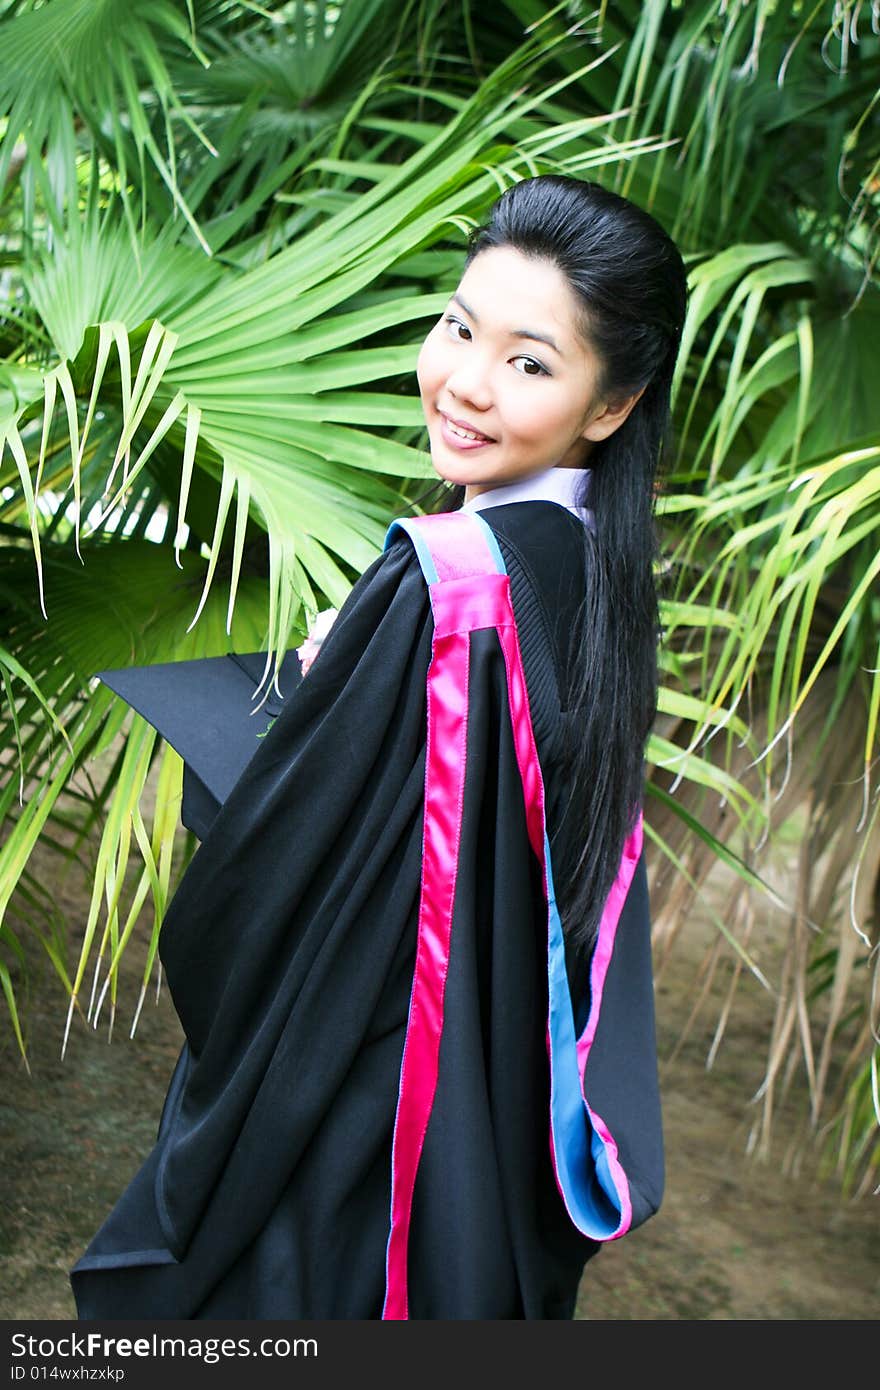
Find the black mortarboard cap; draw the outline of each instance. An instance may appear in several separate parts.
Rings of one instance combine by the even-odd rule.
[[[261,652],[98,671],[98,678],[122,698],[162,735],[184,760],[181,822],[203,840],[213,819],[283,705],[273,684],[266,699],[254,698],[266,666],[266,652]],[[295,649],[286,654],[278,674],[278,685],[286,700],[303,678],[299,657]]]

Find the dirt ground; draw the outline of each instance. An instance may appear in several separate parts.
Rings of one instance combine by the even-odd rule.
[[[766,994],[749,979],[740,990],[725,1041],[710,1072],[704,1064],[715,1021],[710,1011],[670,1061],[693,997],[696,964],[703,949],[697,924],[659,975],[657,1001],[667,1152],[667,1193],[659,1215],[625,1239],[606,1247],[585,1271],[576,1317],[581,1320],[874,1320],[880,1310],[880,1195],[846,1203],[831,1179],[820,1183],[809,1160],[793,1175],[785,1160],[796,1125],[795,1108],[779,1115],[771,1160],[762,1162],[746,1157],[746,1140],[755,1112],[749,1102],[760,1079],[772,1009]],[[167,991],[146,1001],[134,1042],[127,1037],[143,954],[136,945],[123,978],[115,1037],[75,1023],[65,1061],[59,1060],[67,998],[41,950],[33,956],[28,1034],[31,1075],[26,1075],[4,1017],[0,1033],[0,1084],[2,1192],[0,1315],[5,1319],[69,1319],[76,1316],[67,1273],[153,1143],[161,1105],[182,1037]],[[75,942],[85,920],[88,898],[82,873],[59,874],[56,858],[39,859]]]

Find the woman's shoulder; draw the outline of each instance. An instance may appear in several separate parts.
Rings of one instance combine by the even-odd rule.
[[[527,599],[541,608],[553,644],[557,668],[562,680],[569,654],[569,640],[584,599],[587,569],[592,543],[591,532],[579,518],[560,504],[543,500],[529,500],[495,506],[482,511],[481,515],[494,532],[511,578],[512,595],[518,621],[527,620]]]
[[[583,599],[591,537],[588,529],[579,517],[557,502],[531,499],[484,508],[479,515],[495,534],[511,583],[513,602],[519,620],[525,607],[537,604],[543,611],[560,657],[567,649],[567,637]],[[423,583],[415,547],[404,529],[398,529],[389,539],[386,549],[361,576],[349,601],[400,588],[416,592]]]
[[[577,551],[582,550],[584,525],[580,518],[561,503],[544,499],[534,498],[505,503],[480,510],[480,516],[496,532],[504,535],[521,546],[537,553],[544,553],[555,546]]]
[[[583,589],[584,568],[590,533],[583,521],[566,507],[556,502],[529,499],[484,509],[479,515],[494,531],[503,550],[505,543],[521,563],[527,566],[542,592],[554,606],[572,588],[580,595]]]

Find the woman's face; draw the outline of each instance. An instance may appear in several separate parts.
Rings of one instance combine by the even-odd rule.
[[[481,251],[469,265],[444,314],[426,338],[419,355],[417,373],[434,469],[449,482],[466,485],[466,499],[554,466],[585,467],[592,441],[612,431],[604,427],[608,409],[596,394],[600,362],[576,329],[577,303],[564,275],[552,261],[529,257],[508,246]]]

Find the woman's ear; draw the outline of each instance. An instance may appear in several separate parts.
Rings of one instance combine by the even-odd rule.
[[[639,391],[618,401],[601,404],[597,411],[591,418],[582,433],[583,438],[597,442],[610,436],[626,419],[646,388],[642,387]]]

